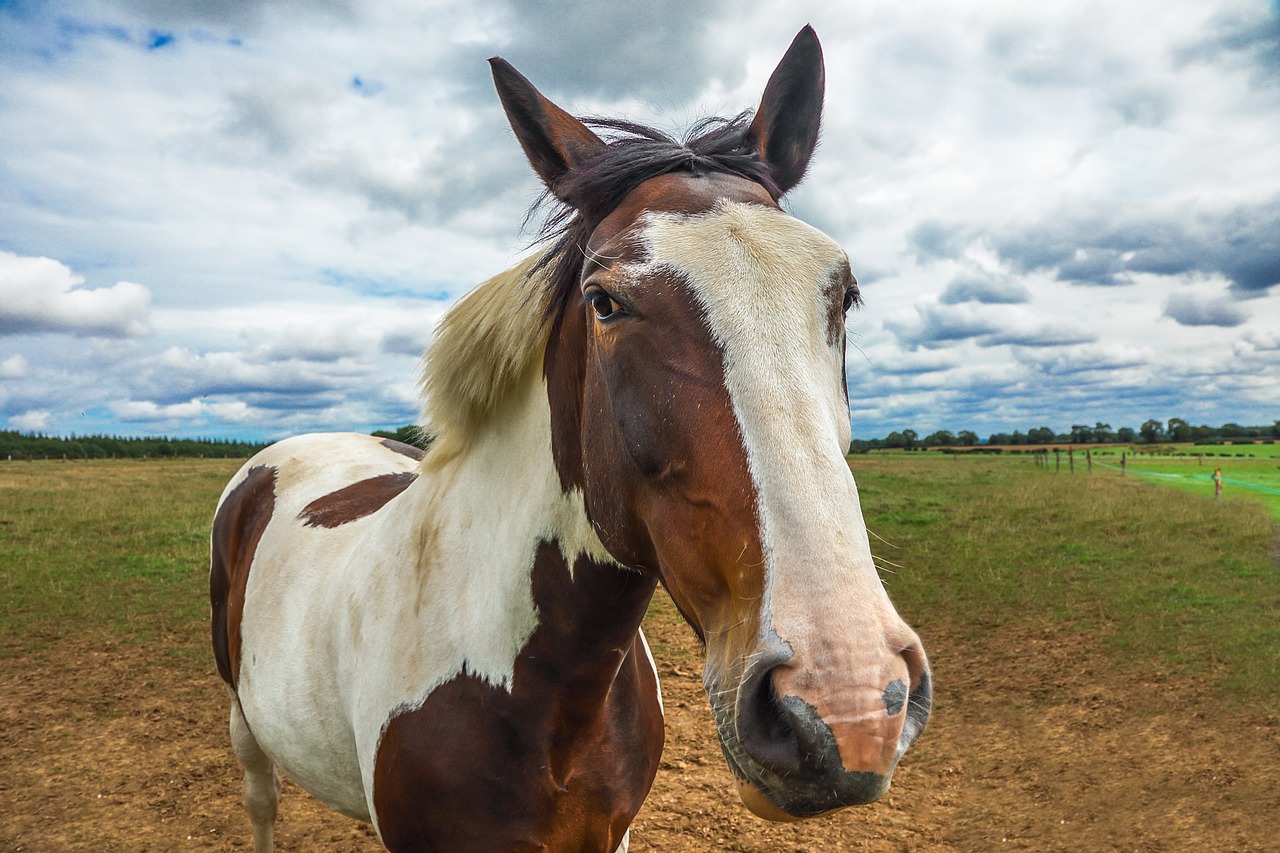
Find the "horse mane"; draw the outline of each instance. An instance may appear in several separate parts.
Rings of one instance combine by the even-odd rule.
[[[476,287],[451,308],[439,322],[434,339],[424,356],[418,387],[424,406],[422,430],[433,437],[429,460],[444,459],[460,450],[504,397],[506,391],[544,349],[548,334],[545,273],[539,272],[546,253],[536,253]]]
[[[549,190],[531,208],[525,224],[539,211],[546,211],[533,242],[547,247],[473,289],[445,315],[424,358],[419,388],[424,404],[423,429],[435,437],[428,461],[444,459],[459,451],[501,402],[509,388],[542,353],[548,339],[567,307],[578,302],[577,292],[590,234],[633,190],[651,178],[674,172],[733,174],[762,185],[776,201],[782,194],[765,164],[761,162],[748,130],[752,113],[744,112],[732,118],[708,118],[697,123],[681,141],[647,126],[623,120],[584,117],[583,122],[601,132],[606,145]]]

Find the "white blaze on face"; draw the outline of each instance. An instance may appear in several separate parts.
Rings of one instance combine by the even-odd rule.
[[[847,262],[844,252],[826,235],[776,209],[756,205],[724,202],[700,216],[650,215],[642,233],[651,264],[677,273],[688,282],[724,355],[725,382],[740,427],[756,492],[767,571],[762,633],[772,629],[798,652],[843,659],[839,666],[859,669],[882,690],[881,670],[889,663],[879,650],[884,644],[883,623],[893,612],[874,568],[854,482],[844,458],[850,437],[847,405],[842,394],[843,340],[829,341],[830,282]],[[870,655],[855,652],[856,664],[847,657],[852,647],[871,648]]]

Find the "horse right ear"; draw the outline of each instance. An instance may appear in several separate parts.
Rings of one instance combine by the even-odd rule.
[[[552,193],[562,201],[569,202],[560,189],[563,178],[580,166],[594,153],[605,146],[604,142],[582,123],[546,98],[522,75],[504,59],[495,56],[489,60],[496,88],[507,117],[532,167]]]

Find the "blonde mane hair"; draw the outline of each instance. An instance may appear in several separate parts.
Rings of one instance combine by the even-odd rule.
[[[428,464],[450,458],[467,446],[469,439],[497,407],[512,384],[544,350],[549,335],[547,265],[538,266],[545,252],[537,252],[510,269],[478,285],[449,310],[437,326],[435,339],[424,354],[418,388],[423,401],[422,428],[435,435],[433,445],[424,462]]]

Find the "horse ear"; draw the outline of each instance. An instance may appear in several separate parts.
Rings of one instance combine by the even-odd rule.
[[[808,24],[798,34],[768,81],[758,109],[748,131],[748,137],[754,140],[759,157],[769,168],[775,181],[783,194],[801,182],[818,140],[824,91],[825,73],[821,46],[814,30]]]
[[[581,122],[544,97],[529,81],[504,59],[495,56],[489,60],[497,92],[509,121],[532,167],[553,194],[566,202],[558,188],[563,178],[580,165],[606,144]]]

